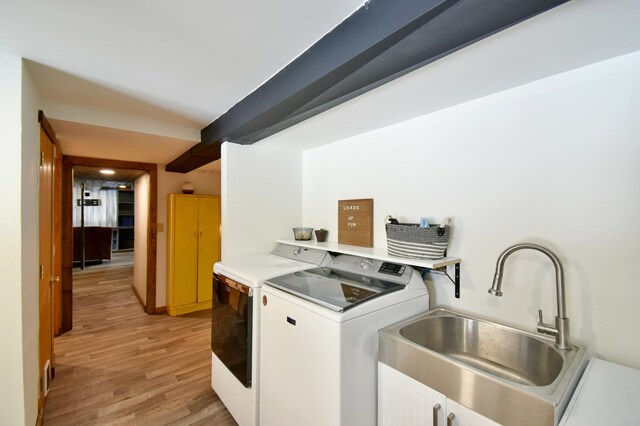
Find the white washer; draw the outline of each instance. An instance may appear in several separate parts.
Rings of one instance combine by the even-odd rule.
[[[347,255],[336,256],[326,267],[291,274],[267,280],[262,288],[261,333],[260,425],[265,426],[298,425],[375,425],[377,413],[377,382],[378,330],[429,309],[429,296],[423,280],[410,266]]]
[[[214,267],[214,278],[212,322],[212,374],[211,385],[234,418],[242,426],[254,426],[259,424],[259,384],[260,372],[259,367],[260,347],[259,343],[260,331],[260,288],[266,279],[280,275],[311,268],[327,263],[332,257],[325,251],[282,244],[278,244],[271,253],[267,253],[241,256],[216,263]]]

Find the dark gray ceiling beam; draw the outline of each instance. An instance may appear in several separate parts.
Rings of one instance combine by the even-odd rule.
[[[203,144],[201,143],[197,144],[185,152],[165,166],[165,170],[169,172],[187,173],[221,158],[221,142],[212,142],[214,143]]]
[[[244,144],[251,144],[300,122],[477,41],[565,2],[569,0],[371,0],[274,76],[201,131],[201,142],[192,148],[191,152],[206,151],[226,140]]]
[[[226,138],[235,142],[243,143],[243,138],[247,135],[270,126],[294,112],[310,100],[320,95],[347,77],[352,73],[408,35],[432,18],[460,0],[374,0],[358,10],[260,87],[239,102],[227,112],[201,131],[201,141],[206,142]],[[251,143],[256,141],[245,141]]]

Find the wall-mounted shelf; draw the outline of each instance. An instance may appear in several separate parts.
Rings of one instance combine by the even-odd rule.
[[[422,268],[436,269],[460,263],[462,259],[451,257],[446,257],[439,259],[416,259],[393,256],[387,254],[386,248],[375,247],[371,248],[343,244],[339,244],[335,242],[327,242],[319,243],[315,241],[285,240],[278,240],[278,242],[285,244],[319,249],[329,251],[338,252],[351,255],[362,256],[374,259],[405,264]]]
[[[446,257],[439,259],[420,259],[406,258],[394,256],[388,254],[386,248],[375,247],[371,248],[342,244],[335,242],[325,242],[290,240],[277,240],[280,243],[297,246],[317,249],[364,257],[379,260],[404,264],[420,268],[426,268],[432,270],[443,271],[455,285],[455,297],[460,298],[460,267],[461,259],[453,257]],[[455,267],[455,274],[453,279],[446,273],[446,267],[452,265]]]

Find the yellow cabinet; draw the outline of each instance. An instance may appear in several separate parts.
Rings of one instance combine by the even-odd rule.
[[[220,259],[220,200],[219,196],[169,194],[168,199],[167,260],[167,312],[173,316],[204,309],[210,308],[212,303],[212,284],[213,264]]]

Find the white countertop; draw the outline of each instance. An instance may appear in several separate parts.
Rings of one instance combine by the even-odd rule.
[[[593,358],[584,373],[559,425],[568,426],[615,425],[640,425],[640,370],[627,367],[595,358]]]
[[[264,280],[306,269],[317,267],[313,264],[288,259],[268,253],[258,254],[240,256],[222,261],[214,264],[214,272],[220,273],[244,284],[254,287],[261,287]]]

